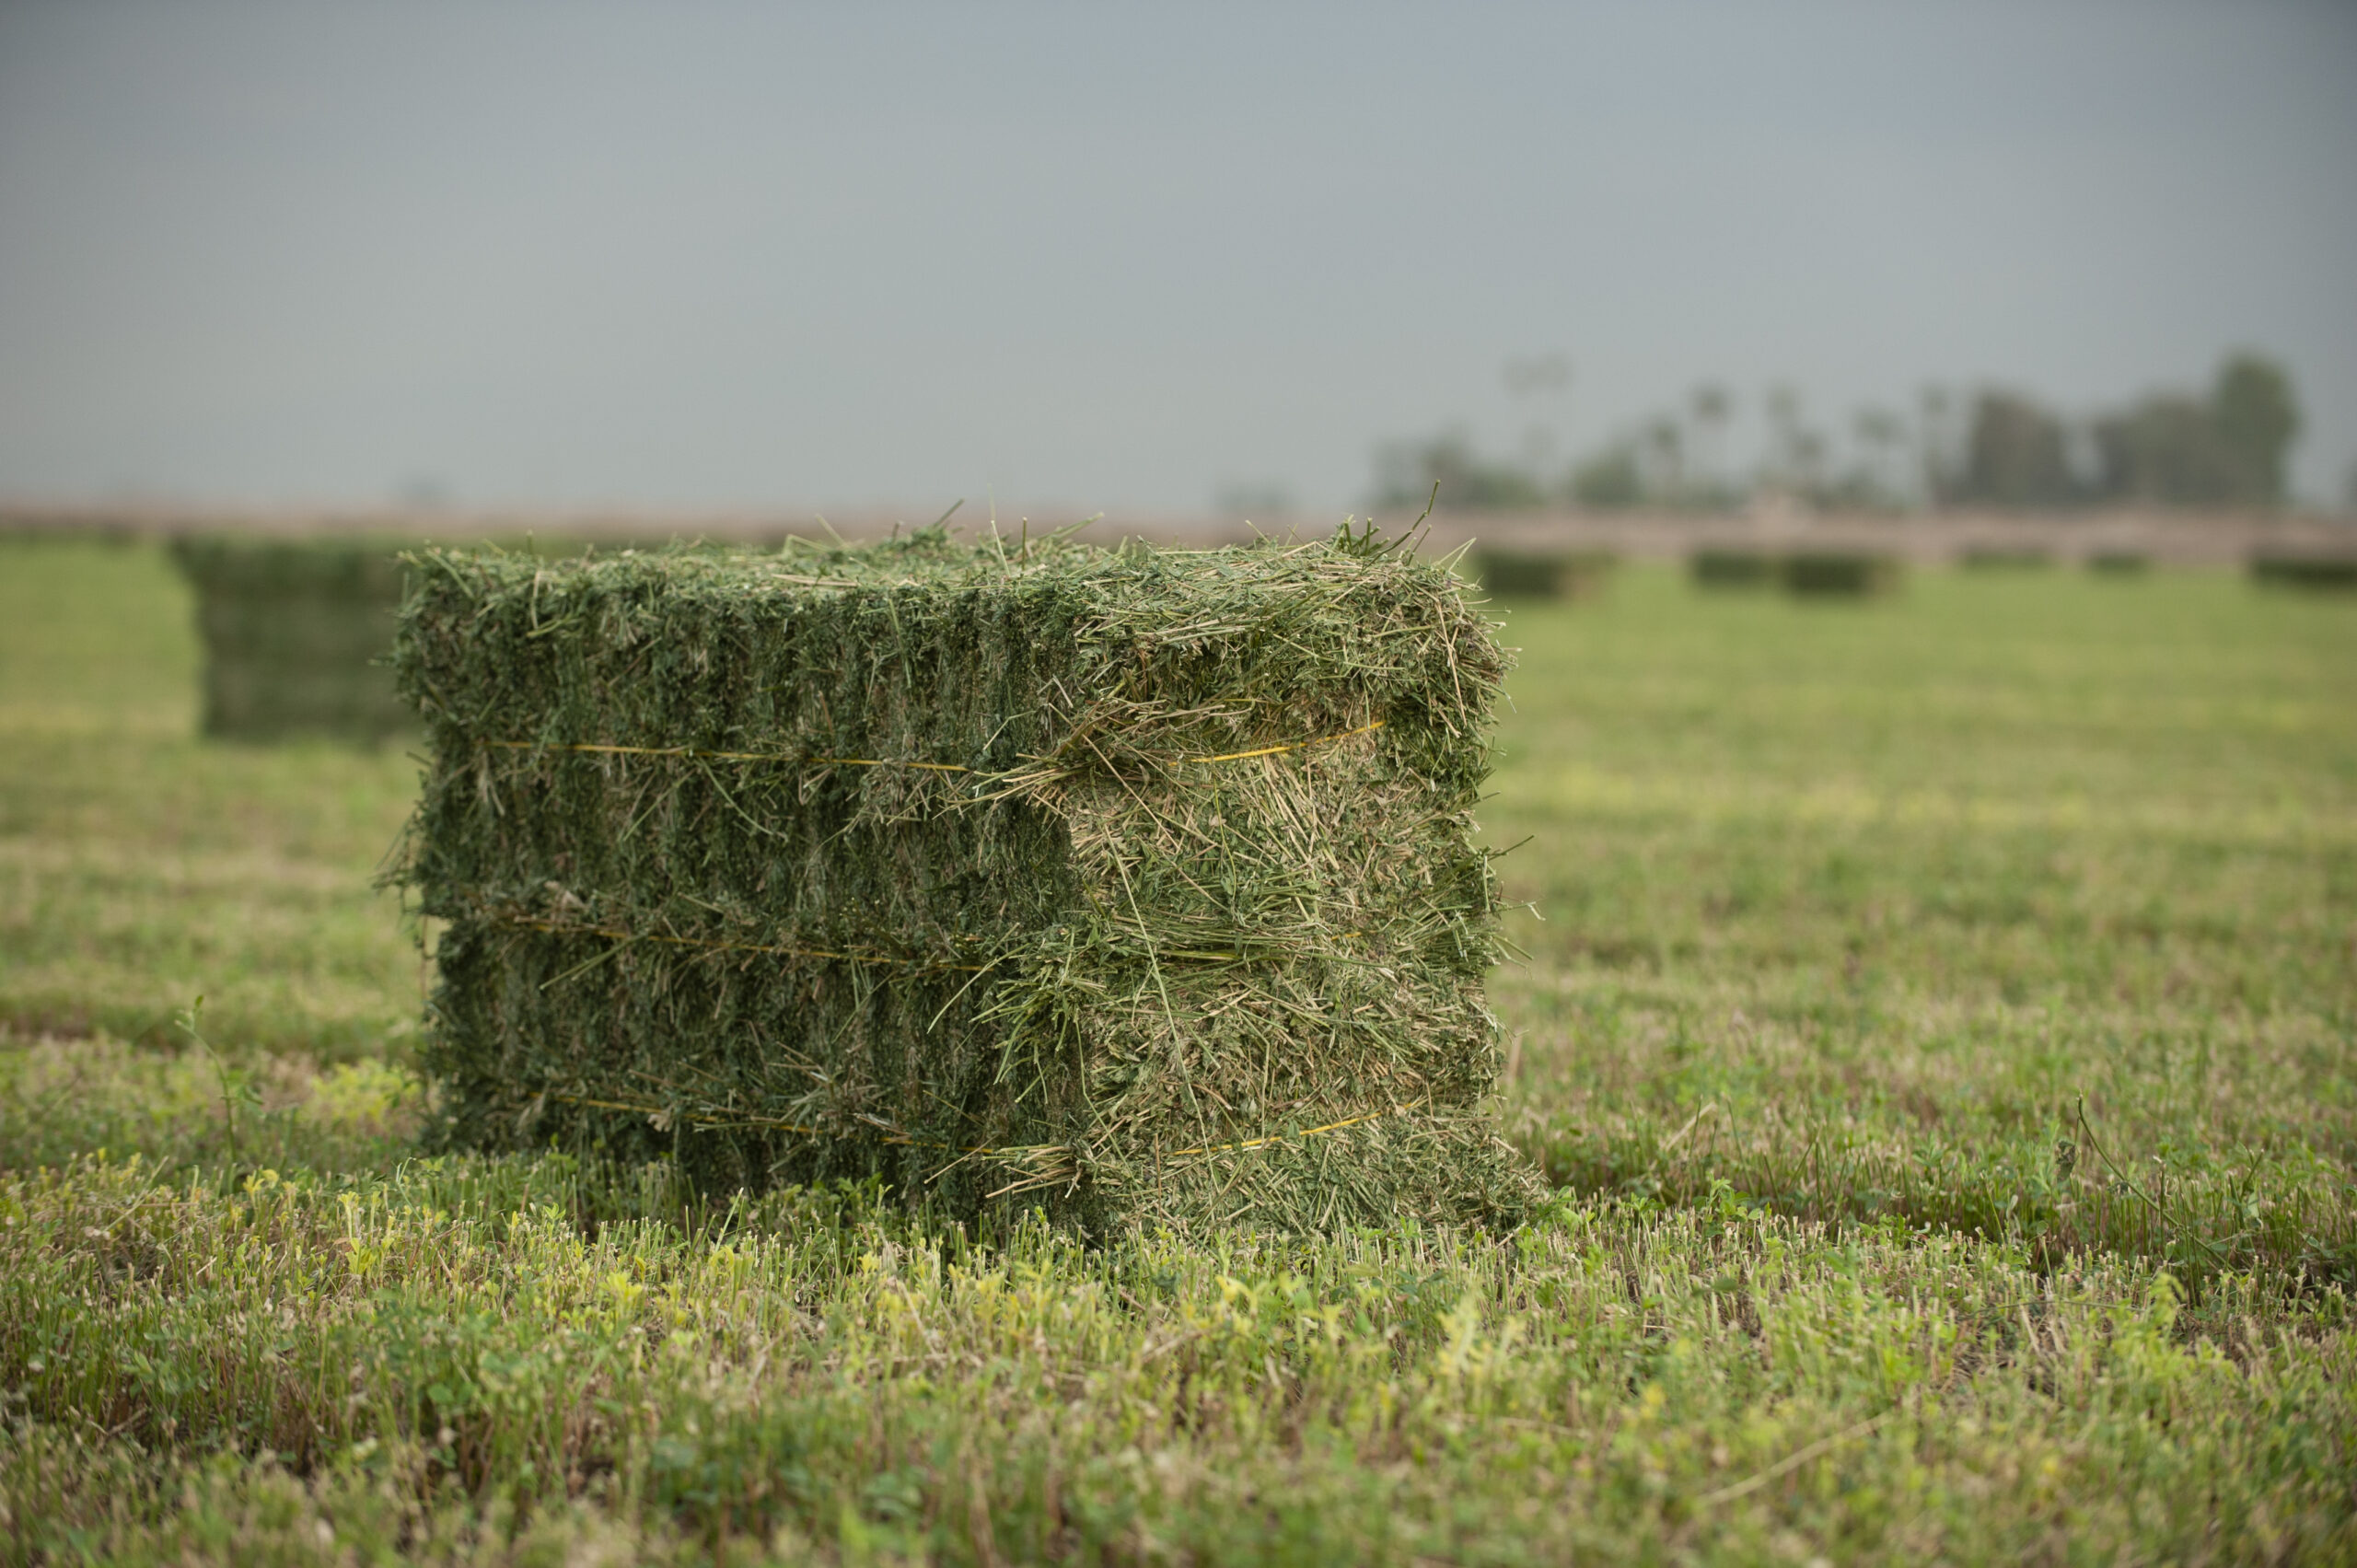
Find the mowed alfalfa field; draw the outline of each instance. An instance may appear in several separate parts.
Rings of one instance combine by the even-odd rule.
[[[190,604],[156,548],[0,540],[0,1559],[19,1562],[756,1562],[2351,1561],[2357,1544],[2357,598],[2259,590],[2226,573],[1928,572],[1872,604],[1696,593],[1666,568],[1628,568],[1597,601],[1514,609],[1505,639],[1523,649],[1485,826],[1528,958],[1492,979],[1507,1047],[1498,1114],[1556,1196],[1515,1232],[1079,1242],[1039,1229],[973,1240],[872,1191],[691,1194],[662,1169],[419,1156],[427,1094],[411,1075],[426,973],[394,896],[372,889],[417,781],[401,752],[200,743]]]

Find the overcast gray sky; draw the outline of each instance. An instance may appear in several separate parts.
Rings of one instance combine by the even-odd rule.
[[[1543,423],[1565,450],[1591,446],[1709,377],[1731,384],[1748,409],[1778,380],[1840,431],[1864,401],[1909,405],[1925,380],[2019,385],[2075,412],[2208,376],[2224,350],[2250,345],[2287,362],[2309,411],[2296,476],[2310,495],[2338,495],[2357,452],[2357,6],[2242,0],[1955,5],[948,6],[0,4],[0,494],[60,497],[145,493],[226,502],[375,502],[424,481],[473,503],[937,507],[950,500],[1189,511],[1241,486],[1340,510],[1365,494],[1375,443],[1458,424],[1502,453]],[[1516,398],[1501,374],[1513,356],[1568,353],[1571,390]]]

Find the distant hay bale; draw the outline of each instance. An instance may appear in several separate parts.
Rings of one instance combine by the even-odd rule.
[[[1689,576],[1696,586],[1710,588],[1745,588],[1768,587],[1776,580],[1778,564],[1776,555],[1761,548],[1740,546],[1711,546],[1695,550],[1689,559]]]
[[[195,591],[197,624],[204,656],[202,733],[216,738],[270,741],[309,736],[375,743],[414,726],[414,716],[397,693],[388,664],[404,579],[394,545],[385,540],[349,539],[275,539],[214,535],[179,537],[170,545],[172,557]]]
[[[1803,597],[1863,597],[1885,594],[1895,590],[1900,579],[1900,565],[1894,556],[1875,552],[1814,549],[1788,552],[1779,562],[1779,579],[1787,591]]]
[[[1602,591],[1619,561],[1611,552],[1596,550],[1549,552],[1490,548],[1474,551],[1471,559],[1474,573],[1486,594],[1500,598],[1586,598]]]
[[[2263,586],[2343,591],[2357,589],[2357,548],[2344,549],[2277,547],[2256,550],[2248,559],[2251,579]]]
[[[2100,575],[2113,576],[2128,576],[2141,575],[2148,571],[2151,565],[2151,556],[2144,552],[2122,549],[2107,549],[2091,552],[2085,559],[2086,570]]]
[[[426,1063],[441,1085],[447,1142],[489,1148],[562,1144],[635,1157],[664,1154],[718,1186],[878,1177],[967,1215],[1036,1204],[1084,1230],[1236,1224],[1292,1230],[1512,1218],[1535,1189],[1480,1108],[1498,1060],[1482,977],[1500,949],[1493,877],[1469,816],[1490,769],[1487,727],[1509,659],[1448,574],[1364,539],[1203,552],[963,546],[932,528],[888,544],[756,554],[677,550],[546,564],[493,552],[425,552],[396,653],[401,687],[424,714],[431,755],[403,877],[443,929]]]
[[[1970,571],[1996,572],[2038,570],[2051,567],[2054,558],[2050,552],[2043,548],[2020,546],[1974,545],[1964,549],[1956,559],[1960,566]]]

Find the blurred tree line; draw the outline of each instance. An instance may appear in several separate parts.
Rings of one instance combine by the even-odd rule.
[[[1962,459],[1938,474],[1938,501],[1998,506],[2038,507],[2130,502],[2194,506],[2276,506],[2286,498],[2285,460],[2301,422],[2296,399],[2283,368],[2266,358],[2247,354],[2232,357],[2220,368],[2207,397],[2165,391],[2077,427],[2023,395],[1992,389],[1978,399]]]
[[[1713,384],[1697,389],[1682,410],[1650,419],[1550,477],[1541,463],[1485,458],[1461,431],[1378,449],[1376,505],[1390,508],[1422,503],[1437,483],[1441,506],[1459,510],[1532,510],[1562,504],[1586,508],[1731,509],[1754,494],[1785,494],[1828,509],[1885,511],[1957,505],[2037,509],[2135,504],[2193,507],[2273,508],[2287,501],[2287,457],[2302,424],[2296,395],[2285,369],[2261,354],[2237,354],[2224,360],[2206,393],[2163,390],[2121,409],[2076,422],[2018,392],[1991,388],[1965,402],[1938,389],[1925,390],[1912,417],[1881,406],[1858,411],[1846,447],[1810,419],[1797,390],[1773,388],[1761,399],[1761,454],[1751,472],[1737,475],[1726,462],[1727,436],[1736,409],[1732,392]]]

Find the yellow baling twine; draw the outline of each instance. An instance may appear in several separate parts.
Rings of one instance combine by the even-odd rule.
[[[1388,1117],[1403,1115],[1426,1108],[1428,1101],[1421,1100],[1309,1128],[1221,1144],[1198,1146],[1160,1153],[1158,1158],[1170,1159],[1248,1151],[1299,1138],[1327,1134]],[[1074,1152],[1070,1145],[978,1146],[920,1138],[879,1122],[876,1127],[887,1145],[932,1148],[970,1156],[1027,1156]],[[690,1115],[686,1119],[700,1131],[722,1131],[740,1126],[787,1132],[809,1137],[849,1138],[859,1134],[737,1112],[726,1121]],[[663,1118],[674,1114],[666,1108],[552,1093],[551,1098],[576,1106]]]
[[[899,966],[978,974],[986,972],[1012,955],[1004,955],[987,964],[966,964],[938,958],[849,950],[835,950],[636,932],[621,927],[552,921],[528,917],[492,915],[494,922],[558,936],[599,936],[624,944],[643,941],[704,950],[833,960],[880,966]],[[1174,949],[1160,951],[1159,958],[1220,963],[1248,962],[1249,955],[1237,951]],[[1352,930],[1334,934],[1332,941],[1356,941],[1365,934]]]
[[[648,941],[677,947],[883,965],[907,966],[974,973],[985,972],[992,965],[972,965],[868,952],[842,951],[639,933],[612,927],[520,919],[510,923],[551,935],[602,936],[618,941]],[[809,766],[901,767],[930,772],[969,773],[979,770],[957,764],[704,749],[684,747],[643,747],[595,742],[564,744],[493,740],[483,743],[495,749],[626,756],[673,757],[700,761],[790,763]],[[1341,741],[1384,727],[1386,721],[1379,719],[1351,730],[1312,739],[1230,753],[1180,758],[1185,764],[1213,764],[1283,754]],[[1167,957],[1218,961],[1240,960],[1242,954],[1175,952]],[[1341,934],[1341,940],[1353,939],[1363,934],[1354,931]]]
[[[483,744],[504,749],[656,757],[676,757],[700,761],[763,761],[815,766],[896,767],[946,772],[970,772],[976,770],[961,765],[916,761],[807,756],[780,753],[740,752],[679,747],[644,747],[601,743],[548,744],[523,741],[490,740]]]
[[[785,763],[805,766],[850,766],[967,773],[984,771],[963,765],[924,761],[815,756],[783,753],[717,750],[683,747],[648,747],[605,743],[548,743],[511,740],[490,740],[482,743],[496,749],[528,751],[550,751],[624,756],[673,757],[701,761]],[[1321,738],[1232,753],[1179,758],[1178,762],[1194,765],[1225,762],[1283,754],[1333,743],[1384,727],[1386,721],[1378,719],[1357,728]]]
[[[1284,753],[1342,740],[1383,727],[1386,721],[1378,719],[1357,728],[1306,741],[1284,744],[1239,752],[1179,759],[1183,763],[1204,764],[1246,760]]]
[[[1250,1150],[1283,1142],[1289,1136],[1308,1137],[1330,1132],[1391,1116],[1402,1115],[1423,1107],[1422,1101],[1410,1106],[1391,1108],[1300,1131],[1296,1133],[1278,1133],[1232,1144],[1171,1151],[1161,1157],[1171,1158]]]

